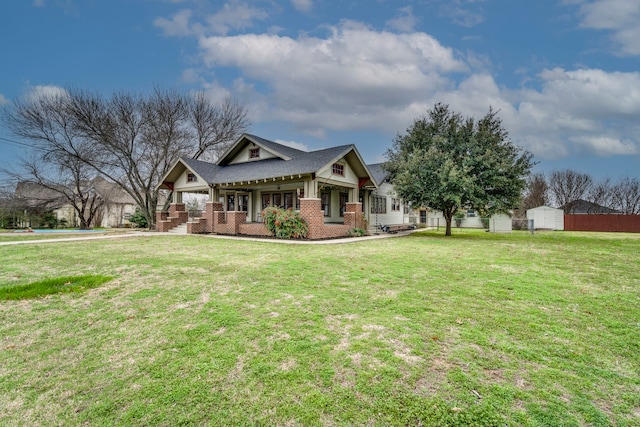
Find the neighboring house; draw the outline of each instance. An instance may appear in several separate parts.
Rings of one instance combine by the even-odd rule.
[[[16,187],[15,195],[21,201],[21,205],[27,210],[36,215],[26,217],[21,227],[38,227],[46,225],[40,219],[44,213],[49,214],[59,224],[63,224],[70,227],[77,227],[80,221],[75,210],[59,192],[36,183],[20,182]],[[131,225],[128,219],[135,211],[135,203],[132,197],[130,196],[116,184],[101,177],[96,177],[86,183],[85,191],[95,191],[104,202],[103,206],[97,213],[92,225],[94,227],[127,227]]]
[[[370,221],[371,193],[378,188],[378,184],[354,145],[347,145],[309,152],[293,148],[249,134],[244,134],[214,163],[184,158],[179,159],[160,181],[159,189],[172,190],[173,199],[168,212],[158,214],[156,229],[166,231],[187,222],[187,231],[191,233],[213,232],[223,234],[269,235],[262,222],[261,213],[267,206],[276,206],[299,211],[309,226],[309,238],[314,239],[346,236],[351,228],[364,228],[364,220]],[[209,194],[203,215],[190,221],[183,199],[183,193]]]
[[[561,208],[566,212],[572,214],[621,214],[620,211],[603,206],[596,203],[590,202],[582,199],[578,199],[574,201],[569,203]]]
[[[410,205],[404,203],[397,195],[392,184],[389,182],[389,173],[383,170],[383,163],[371,164],[367,166],[378,184],[378,188],[372,192],[370,207],[368,214],[370,219],[369,224],[371,228],[378,228],[382,225],[397,224],[416,224],[420,218],[420,223],[427,224],[427,209],[412,209]]]
[[[106,201],[96,220],[95,227],[113,228],[132,227],[129,218],[135,213],[136,207],[135,200],[125,191],[118,185],[101,177],[98,177],[92,180],[93,189]]]

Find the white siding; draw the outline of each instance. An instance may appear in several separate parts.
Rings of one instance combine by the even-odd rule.
[[[527,219],[534,219],[534,229],[564,230],[564,212],[562,209],[558,209],[547,206],[541,206],[527,210]]]
[[[512,230],[512,220],[508,215],[504,214],[496,214],[489,218],[489,228],[490,232],[501,233],[510,233]]]
[[[253,147],[248,145],[235,156],[229,164],[233,164],[242,163],[253,161],[258,161],[278,157],[261,147]],[[259,148],[260,151],[259,158],[253,159],[249,159],[249,151],[253,148]]]

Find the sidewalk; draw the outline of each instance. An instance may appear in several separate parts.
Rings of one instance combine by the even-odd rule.
[[[283,244],[317,245],[330,244],[341,244],[405,236],[422,229],[415,229],[394,233],[382,233],[377,235],[373,235],[360,237],[350,237],[334,239],[320,240],[287,240],[271,238],[260,238],[236,236],[207,234],[201,234],[179,235],[167,232],[148,232],[138,231],[119,234],[84,237],[72,237],[43,239],[37,240],[24,240],[9,242],[0,242],[0,246],[65,242],[127,238],[144,236],[148,237],[161,236],[177,236],[181,237],[186,236],[195,236],[203,238],[212,238],[232,240],[249,241]]]

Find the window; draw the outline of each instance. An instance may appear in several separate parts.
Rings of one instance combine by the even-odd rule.
[[[258,147],[256,148],[250,148],[249,153],[249,159],[256,159],[260,158],[260,148]]]
[[[243,194],[238,196],[238,210],[241,211],[248,212],[248,208],[249,196],[245,194]]]
[[[276,193],[272,194],[272,200],[273,206],[280,207],[282,206],[282,195],[279,193]]]
[[[378,214],[386,214],[386,197],[376,196],[372,196],[371,202],[371,213]]]
[[[476,215],[475,210],[469,209],[467,211],[467,217],[475,217]]]
[[[340,207],[340,216],[343,217],[346,210],[346,205],[348,201],[348,194],[342,193],[341,192],[339,201]]]
[[[284,193],[284,209],[292,209],[293,207],[293,193]]]
[[[263,210],[270,206],[271,204],[271,195],[269,194],[262,194],[262,208]]]
[[[397,198],[392,198],[392,205],[391,210],[394,211],[400,211],[400,208],[401,204],[399,199]]]
[[[330,216],[330,198],[331,194],[327,192],[325,192],[321,194],[321,203],[325,218]]]
[[[235,195],[233,194],[228,194],[227,197],[227,211],[235,211]]]
[[[187,182],[197,182],[197,178],[195,174],[191,173],[188,173],[187,176]]]
[[[332,166],[332,173],[333,175],[344,176],[344,165],[338,163],[334,163]]]

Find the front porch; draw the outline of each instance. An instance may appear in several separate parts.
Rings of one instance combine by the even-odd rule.
[[[187,223],[187,233],[210,233],[232,235],[261,236],[270,236],[270,233],[262,222],[247,222],[247,211],[225,211],[223,203],[219,202],[207,202],[203,215],[198,218],[192,218],[189,222],[189,216],[184,203],[171,203],[168,213],[157,213],[156,231],[166,232],[180,224]],[[362,202],[346,202],[342,213],[343,223],[325,223],[326,211],[321,198],[300,198],[298,201],[300,214],[307,224],[309,229],[308,238],[312,240],[334,238],[347,237],[350,230],[354,228],[366,229],[366,225],[363,215]]]

